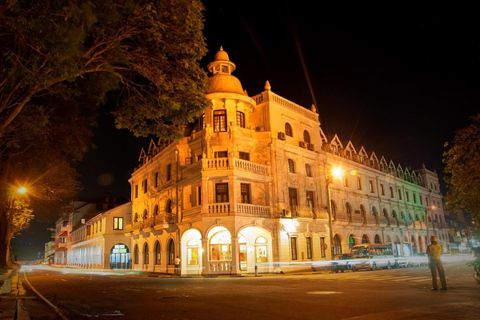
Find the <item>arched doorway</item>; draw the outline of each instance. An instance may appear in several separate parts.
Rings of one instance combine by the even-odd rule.
[[[337,233],[334,237],[334,246],[333,250],[334,254],[341,254],[342,252],[341,240],[338,234]]]
[[[207,256],[206,258],[207,262],[207,265],[204,272],[211,274],[221,274],[230,273],[233,268],[232,263],[233,249],[232,244],[232,240],[230,232],[224,227],[220,226],[214,226],[208,233],[208,247],[206,252]],[[235,266],[235,269],[238,269],[238,266]],[[239,250],[235,247],[235,251]]]
[[[196,229],[188,229],[182,236],[181,244],[182,244],[181,256],[180,258],[182,262],[181,265],[182,274],[201,274],[203,270],[203,257],[202,236],[200,232]]]
[[[381,240],[380,236],[377,234],[376,234],[374,238],[374,243],[379,244],[383,243],[381,241]]]
[[[131,269],[131,259],[128,247],[124,244],[120,243],[114,245],[110,251],[110,268],[113,269]]]

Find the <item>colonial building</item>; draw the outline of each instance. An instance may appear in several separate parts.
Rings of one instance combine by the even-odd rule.
[[[237,68],[221,48],[207,68],[210,73],[208,98],[212,105],[198,116],[198,121],[186,130],[185,137],[177,141],[151,141],[148,150],[141,150],[140,163],[129,181],[132,187],[132,221],[125,227],[133,249],[133,268],[158,272],[173,272],[173,258],[180,256],[182,274],[238,274],[255,272],[279,272],[308,268],[331,258],[334,253],[347,252],[353,244],[365,242],[391,243],[397,255],[408,255],[426,249],[428,233],[437,235],[442,242],[448,240],[448,229],[445,225],[442,202],[437,174],[424,168],[416,170],[401,166],[337,136],[327,137],[323,132],[315,106],[307,109],[274,93],[268,81],[260,94],[251,97],[244,91],[240,82],[232,73]],[[344,174],[337,178],[331,173],[335,168]]]

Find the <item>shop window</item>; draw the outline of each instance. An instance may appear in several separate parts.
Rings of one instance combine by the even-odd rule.
[[[210,249],[210,260],[215,261],[221,260],[222,261],[227,260],[227,261],[232,259],[231,237],[228,231],[224,230],[219,232],[212,236],[209,247]]]
[[[197,265],[199,264],[198,257],[199,246],[197,240],[191,239],[193,240],[189,240],[187,244],[187,264],[190,265]]]

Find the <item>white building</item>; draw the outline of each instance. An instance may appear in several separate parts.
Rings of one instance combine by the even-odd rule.
[[[129,180],[132,187],[132,220],[125,229],[131,241],[133,268],[158,272],[173,272],[173,260],[178,254],[182,261],[182,274],[237,274],[254,272],[256,265],[259,272],[287,271],[309,268],[318,261],[329,260],[334,253],[347,252],[353,244],[364,242],[392,243],[396,254],[406,255],[425,250],[427,238],[426,214],[432,218],[428,231],[443,241],[448,240],[437,173],[424,169],[414,170],[401,166],[360,147],[355,147],[351,141],[343,142],[337,136],[325,137],[315,107],[307,109],[274,93],[267,81],[263,92],[251,98],[247,95],[238,79],[231,74],[237,68],[221,48],[208,68],[210,73],[208,98],[212,104],[198,118],[198,122],[186,129],[185,137],[178,141],[152,141],[147,151],[141,150],[140,165]],[[343,178],[335,179],[331,173],[337,166],[344,171]]]
[[[68,265],[85,268],[127,269],[131,268],[129,239],[124,234],[124,225],[126,220],[131,221],[131,203],[126,203],[96,215],[77,228],[73,229],[70,235],[70,239],[68,253]]]

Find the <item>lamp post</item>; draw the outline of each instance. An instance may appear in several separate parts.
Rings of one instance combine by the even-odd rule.
[[[331,253],[331,259],[333,259],[334,253],[333,227],[333,217],[331,195],[331,185],[333,181],[333,178],[338,178],[342,176],[343,176],[343,172],[344,171],[339,168],[335,168],[331,170],[330,174],[327,174],[327,180],[326,178],[327,186],[327,207],[328,209],[329,227],[330,249]]]

